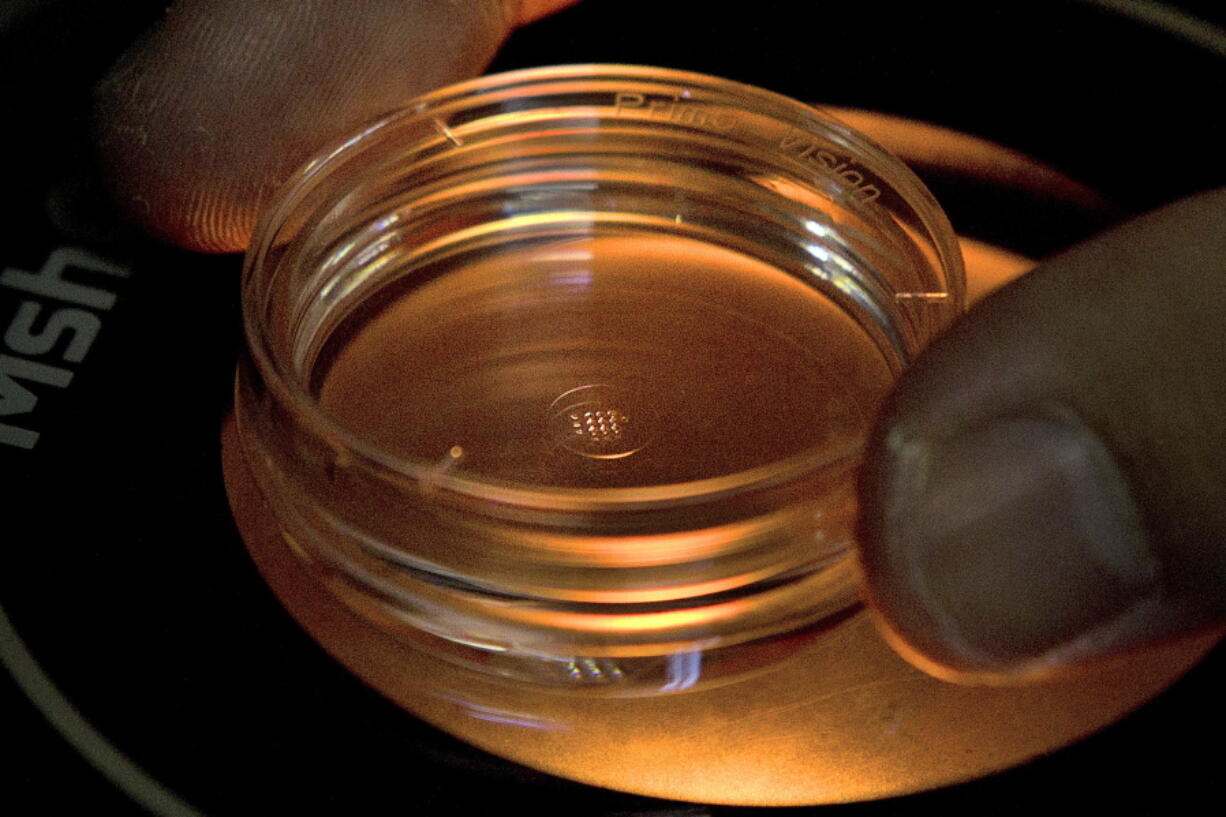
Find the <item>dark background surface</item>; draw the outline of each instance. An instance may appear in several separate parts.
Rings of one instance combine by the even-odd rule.
[[[0,93],[5,187],[0,266],[36,270],[55,246],[74,245],[132,269],[126,280],[78,270],[71,275],[118,293],[95,343],[67,389],[40,388],[32,422],[43,435],[33,452],[0,447],[0,603],[40,668],[100,736],[192,806],[216,817],[254,813],[475,815],[523,811],[540,814],[748,815],[756,810],[667,803],[570,784],[490,757],[415,721],[333,664],[288,618],[251,567],[229,519],[219,475],[218,425],[226,410],[238,339],[237,258],[194,257],[129,237],[113,223],[89,179],[85,112],[88,85],[162,5],[16,1],[0,12]],[[982,135],[1046,160],[1135,210],[1226,182],[1225,57],[1080,2],[757,2],[739,3],[590,0],[515,36],[493,67],[607,61],[655,64],[719,74],[811,101],[888,111]],[[1187,678],[1130,718],[1067,750],[983,781],[893,800],[821,809],[833,815],[1027,814],[1061,807],[1113,814],[1177,813],[1221,801],[1224,656],[1221,648]],[[0,768],[0,814],[145,814],[52,729],[7,674],[0,673],[0,741],[17,755]],[[960,230],[1033,252],[1054,249],[1088,228],[1002,198],[953,189],[940,197]],[[7,323],[24,296],[0,287],[0,323]],[[1221,3],[1176,4],[1222,17]],[[0,644],[9,657],[21,651],[6,634]]]

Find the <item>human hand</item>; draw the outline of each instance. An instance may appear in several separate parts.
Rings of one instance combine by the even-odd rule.
[[[863,561],[871,602],[891,642],[916,664],[944,678],[996,682],[1038,677],[1226,622],[1226,322],[1220,313],[1226,297],[1226,189],[1174,204],[1050,260],[976,306],[907,373],[884,412],[863,478]]]
[[[514,26],[537,19],[577,0],[364,0],[360,3],[223,0],[179,0],[156,29],[130,50],[96,89],[95,118],[100,157],[118,203],[142,228],[187,249],[214,252],[240,251],[248,244],[259,209],[283,179],[324,145],[347,134],[362,123],[426,91],[478,74]]]

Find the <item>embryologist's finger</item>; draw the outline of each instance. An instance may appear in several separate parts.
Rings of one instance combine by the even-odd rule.
[[[1220,306],[1226,301],[1226,193],[1225,189],[1177,203],[1061,255],[979,303],[905,375],[884,414],[863,478],[863,562],[871,601],[890,640],[919,666],[953,680],[998,682],[1040,677],[1165,639],[1226,623],[1226,332]]]
[[[95,97],[97,141],[104,172],[120,206],[143,227],[173,243],[194,250],[222,252],[241,250],[249,240],[259,207],[283,179],[316,150],[368,120],[429,89],[478,74],[514,25],[545,15],[576,0],[363,0],[342,3],[319,0],[180,0],[157,26],[128,52],[99,85]]]

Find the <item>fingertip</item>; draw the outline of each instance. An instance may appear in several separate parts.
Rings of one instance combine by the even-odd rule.
[[[507,34],[508,18],[496,0],[480,3],[437,3],[432,0],[378,0],[363,4],[359,14],[348,5],[286,2],[253,4],[238,0],[194,0],[175,4],[158,27],[134,47],[96,89],[97,149],[117,206],[151,234],[190,250],[218,252],[241,250],[250,238],[259,211],[294,170],[316,152],[362,123],[398,107],[423,92],[479,74]]]
[[[1093,431],[1063,406],[1041,406],[936,440],[898,426],[885,436],[876,455],[881,463],[866,491],[867,504],[877,512],[878,524],[866,526],[867,538],[862,556],[872,600],[896,647],[921,668],[942,677],[976,681],[1021,680],[1039,677],[1131,647],[1147,636],[1148,616],[1161,614],[1162,568],[1148,541],[1126,483],[1106,447]]]
[[[1203,297],[1205,281],[1219,282],[1224,193],[1207,194],[1145,216],[1053,259],[979,303],[904,374],[882,415],[861,476],[861,553],[868,596],[891,643],[914,664],[940,677],[995,683],[1049,677],[1218,626],[1226,619],[1226,557],[1220,460],[1205,459],[1204,451],[1220,449],[1224,397],[1213,347],[1223,335],[1214,300]]]

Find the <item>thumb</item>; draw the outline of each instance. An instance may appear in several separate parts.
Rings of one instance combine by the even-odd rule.
[[[96,89],[95,108],[98,154],[118,204],[141,226],[167,240],[190,249],[221,252],[243,249],[250,237],[259,208],[290,173],[317,150],[367,121],[430,89],[475,75],[485,66],[512,27],[568,5],[575,0],[473,0],[460,3],[431,0],[367,0],[341,3],[293,0],[179,0],[151,34],[128,52]]]
[[[953,680],[998,682],[1039,676],[1226,622],[1226,210],[1226,189],[1171,205],[1042,264],[1036,271],[982,301],[905,374],[883,416],[863,474],[862,559],[870,600],[891,642],[918,666]]]

